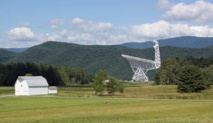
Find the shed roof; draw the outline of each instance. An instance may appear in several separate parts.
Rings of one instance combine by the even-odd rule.
[[[57,87],[55,86],[49,86],[49,88],[57,89]]]
[[[18,79],[20,82],[24,81],[25,79],[29,87],[30,85],[31,87],[34,86],[49,86],[46,79],[44,77],[40,76],[19,76]]]

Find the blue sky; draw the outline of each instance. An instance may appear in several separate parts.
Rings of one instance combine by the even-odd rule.
[[[156,39],[160,39],[183,36],[213,37],[213,24],[212,26],[213,19],[212,15],[213,11],[213,0],[186,0],[188,1],[180,0],[0,0],[0,14],[1,18],[0,25],[0,48],[17,47],[15,48],[24,47],[28,47],[40,44],[49,41],[57,41],[89,45],[95,44],[104,45],[119,44],[127,42],[142,42]]]

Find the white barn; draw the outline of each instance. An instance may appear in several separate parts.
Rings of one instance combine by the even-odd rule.
[[[15,95],[35,95],[48,94],[49,90],[49,86],[47,81],[44,77],[40,76],[19,76],[16,81],[15,86]]]

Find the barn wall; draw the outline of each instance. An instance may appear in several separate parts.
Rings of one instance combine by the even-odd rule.
[[[37,95],[44,94],[48,94],[48,86],[44,87],[43,85],[43,87],[35,86],[33,87],[29,87],[29,95]]]
[[[29,89],[27,84],[26,81],[19,82],[21,81],[17,80],[15,84],[15,95],[29,95]]]

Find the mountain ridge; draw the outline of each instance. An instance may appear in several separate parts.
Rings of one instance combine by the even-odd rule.
[[[9,52],[20,53],[26,51],[28,48],[3,48],[6,50],[11,51]]]
[[[178,37],[163,39],[159,39],[159,47],[166,46],[182,47],[191,48],[203,48],[211,46],[213,46],[213,37],[201,37],[185,36],[181,36],[183,37]],[[145,42],[129,42],[121,44],[117,44],[125,47],[139,49],[151,48],[153,45],[152,41],[147,41]],[[19,53],[23,52],[30,48],[32,47],[30,47],[28,48],[3,48],[5,49],[12,52]],[[81,45],[84,46],[99,46],[97,45]],[[58,42],[56,41],[47,41],[50,42]],[[113,46],[111,45],[103,45],[106,46]],[[66,43],[68,42],[64,42],[62,43]],[[76,45],[78,45],[77,43]],[[31,46],[33,47],[35,46]]]
[[[173,38],[163,39],[158,40],[159,44],[160,47],[165,46],[173,46],[177,47],[192,48],[203,48],[211,46],[213,46],[213,37],[198,37],[188,36],[184,36],[182,37],[177,37]],[[151,41],[148,41],[144,42],[130,42],[121,44],[121,45],[126,47],[140,49],[149,48],[153,46],[152,42]]]

